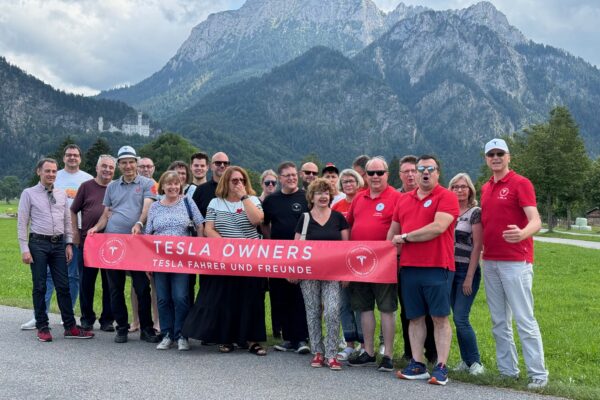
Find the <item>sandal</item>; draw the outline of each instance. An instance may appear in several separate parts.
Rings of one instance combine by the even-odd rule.
[[[249,352],[258,356],[266,356],[267,354],[266,350],[258,343],[253,343],[249,348]]]
[[[233,345],[234,344],[219,344],[218,347],[219,352],[224,353],[229,353],[233,352],[235,348]]]

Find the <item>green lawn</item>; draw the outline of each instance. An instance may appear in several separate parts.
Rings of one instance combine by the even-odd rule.
[[[555,231],[551,233],[546,232],[535,235],[541,237],[558,238],[576,240],[580,240],[594,242],[600,242],[600,235],[594,236],[594,232],[589,232],[576,235],[565,233],[561,231]]]
[[[536,255],[534,288],[536,315],[542,331],[547,365],[550,372],[550,384],[542,393],[584,400],[600,399],[600,385],[595,378],[594,368],[600,357],[600,340],[595,327],[600,326],[600,280],[597,275],[600,270],[600,252],[594,250],[544,243],[536,243]],[[16,219],[0,219],[0,260],[4,273],[0,285],[0,304],[31,309],[31,277],[28,266],[21,263],[16,236]],[[450,378],[478,384],[508,387],[523,391],[527,382],[521,357],[522,377],[517,383],[499,380],[495,364],[495,349],[491,331],[491,323],[485,300],[485,292],[482,288],[472,309],[472,323],[477,333],[483,363],[488,372],[481,377],[472,377],[466,374],[452,373]],[[449,365],[454,366],[459,362],[458,348],[454,338]],[[396,360],[401,356],[402,342],[401,331],[398,325],[396,340]],[[267,328],[270,333],[269,301],[266,301],[267,313]],[[100,310],[100,296],[96,296],[96,310]],[[269,336],[269,344],[275,344],[274,340]],[[57,311],[54,301],[52,311]],[[98,294],[100,288],[98,279]],[[397,368],[403,364],[397,363]]]

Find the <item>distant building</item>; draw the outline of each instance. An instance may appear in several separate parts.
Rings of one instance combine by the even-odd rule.
[[[150,135],[150,127],[148,122],[144,124],[142,112],[138,112],[137,120],[137,124],[124,123],[121,129],[119,129],[109,122],[109,128],[105,130],[104,124],[103,117],[98,117],[98,131],[101,132],[105,131],[114,132],[121,132],[127,135],[131,135],[136,134],[146,137]]]

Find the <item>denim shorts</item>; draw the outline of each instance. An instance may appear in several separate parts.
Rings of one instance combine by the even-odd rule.
[[[407,319],[415,319],[426,315],[430,315],[434,317],[442,317],[450,315],[450,289],[448,280],[450,275],[448,270],[444,268],[432,267],[401,267],[401,285],[403,301],[405,306]]]
[[[349,285],[351,297],[351,304],[352,310],[361,312],[368,311],[374,311],[375,302],[380,312],[395,312],[398,306],[397,291],[397,284],[384,284],[357,282],[353,282]]]

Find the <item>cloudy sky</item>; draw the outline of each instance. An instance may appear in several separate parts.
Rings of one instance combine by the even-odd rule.
[[[245,0],[0,0],[0,56],[55,87],[69,92],[94,94],[103,89],[136,83],[157,71],[172,57],[194,27],[211,13],[240,7]],[[600,68],[600,0],[492,0],[493,4],[506,15],[509,21],[532,40],[564,49]],[[438,10],[464,8],[476,2],[472,0],[404,0],[404,4],[419,4]],[[391,11],[400,0],[373,0],[383,11]]]

